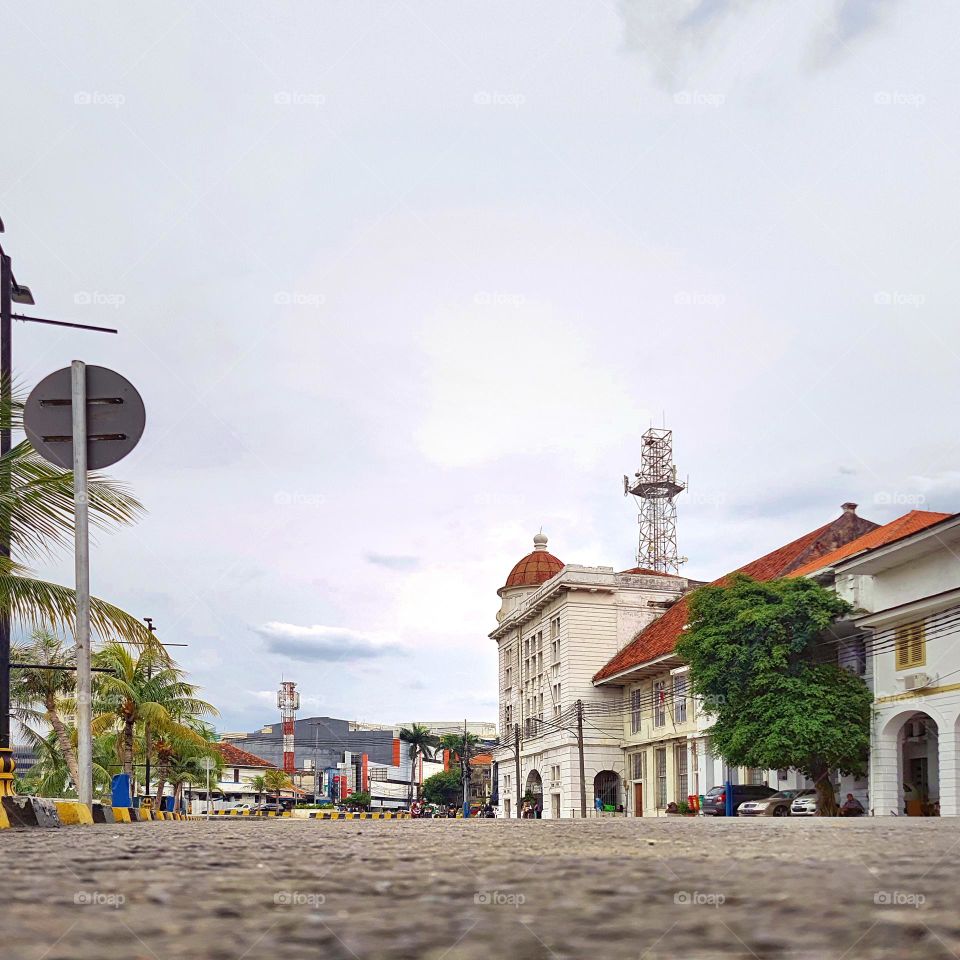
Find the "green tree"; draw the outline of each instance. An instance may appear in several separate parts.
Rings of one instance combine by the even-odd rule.
[[[38,796],[63,798],[76,796],[76,783],[67,766],[57,731],[51,730],[45,737],[39,736],[30,740],[36,756],[34,764],[25,773],[17,786],[25,793]],[[108,734],[93,739],[92,749],[94,791],[109,793],[112,774],[117,771],[115,738]],[[70,723],[65,730],[76,756],[77,736],[75,727]]]
[[[110,643],[94,655],[95,665],[110,672],[97,675],[93,727],[94,734],[113,729],[120,731],[121,762],[124,771],[133,777],[135,733],[139,725],[150,723],[158,762],[158,799],[162,794],[169,764],[176,751],[175,741],[185,741],[199,747],[205,746],[208,741],[188,722],[205,714],[217,715],[216,707],[197,697],[197,688],[184,679],[184,674],[156,643],[148,649],[132,650],[120,643]]]
[[[16,669],[11,672],[11,702],[14,714],[24,730],[24,734],[36,748],[45,736],[37,727],[52,729],[71,781],[75,784],[79,781],[77,756],[64,717],[73,713],[72,699],[75,691],[75,648],[66,646],[61,638],[46,630],[36,630],[27,642],[14,644],[11,653],[11,661],[53,667],[61,669],[40,669],[34,668]]]
[[[458,801],[462,793],[462,780],[461,773],[457,768],[439,772],[425,779],[423,783],[423,797],[427,802],[447,806]]]
[[[344,802],[348,806],[353,806],[360,807],[366,810],[370,807],[372,801],[370,793],[366,791],[358,791],[349,795]]]
[[[408,745],[408,753],[411,763],[411,770],[408,797],[408,803],[412,803],[414,799],[418,760],[421,756],[429,759],[439,744],[439,738],[432,734],[428,727],[417,723],[413,723],[408,727],[402,727],[399,732],[399,739]]]
[[[264,775],[257,775],[247,779],[247,784],[249,788],[253,790],[258,800],[260,795],[267,793],[268,789],[266,778]]]
[[[275,793],[276,798],[278,805],[280,802],[280,795],[282,790],[289,789],[292,785],[292,781],[286,772],[277,768],[273,768],[266,771],[263,776],[264,782],[267,790]]]
[[[693,691],[703,699],[706,709],[717,717],[709,733],[714,750],[732,765],[765,768],[796,768],[816,783],[818,815],[837,815],[836,802],[829,773],[838,768],[843,774],[864,775],[869,749],[871,693],[861,679],[837,665],[835,646],[820,642],[835,620],[853,609],[844,599],[803,577],[761,583],[739,574],[726,585],[703,587],[691,597],[689,629],[677,644],[677,654],[690,664]]]

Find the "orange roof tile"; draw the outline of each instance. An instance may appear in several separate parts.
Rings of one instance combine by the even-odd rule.
[[[757,580],[766,581],[785,576],[800,564],[806,563],[810,557],[820,557],[836,548],[837,544],[861,537],[865,530],[874,530],[878,525],[855,515],[855,504],[845,504],[843,514],[834,521],[812,531],[794,541],[763,556],[714,581],[714,585],[721,584],[734,573],[743,573]],[[687,621],[689,608],[688,597],[683,597],[660,617],[641,631],[599,671],[592,677],[595,683],[607,679],[631,668],[672,653]]]
[[[858,538],[838,548],[791,571],[790,576],[803,576],[834,565],[859,553],[877,548],[891,543],[951,518],[954,514],[913,510],[887,524],[880,526]]]
[[[236,766],[273,768],[275,765],[264,759],[226,742],[219,742],[212,745],[222,755],[226,764]]]

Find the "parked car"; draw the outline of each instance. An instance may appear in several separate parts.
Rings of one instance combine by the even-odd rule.
[[[258,804],[252,808],[253,812],[257,812],[262,813],[266,812],[281,813],[285,808],[283,804],[275,801],[266,801]]]
[[[817,798],[815,791],[810,791],[795,799],[791,805],[791,816],[816,816]]]
[[[771,787],[760,785],[737,784],[732,786],[734,812],[745,801],[764,799],[776,793]],[[722,816],[726,815],[726,789],[723,785],[712,788],[705,796],[703,811],[706,815]]]
[[[768,797],[745,801],[737,809],[737,816],[789,816],[791,812],[791,806],[794,801],[804,796],[811,795],[815,796],[815,791],[811,789],[790,789],[776,792]]]

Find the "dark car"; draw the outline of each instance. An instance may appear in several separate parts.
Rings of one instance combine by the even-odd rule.
[[[733,796],[733,807],[735,814],[740,804],[746,801],[759,800],[770,796],[778,791],[766,786],[760,785],[737,784],[732,786]],[[722,816],[726,815],[726,788],[722,786],[712,788],[706,795],[703,808],[704,814],[709,815]]]

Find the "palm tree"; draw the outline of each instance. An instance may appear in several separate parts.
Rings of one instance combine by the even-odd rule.
[[[417,762],[420,757],[429,758],[439,744],[439,738],[432,734],[428,727],[413,722],[409,728],[401,728],[399,732],[399,739],[408,744],[408,755],[411,760],[411,772],[408,802],[412,804],[414,797]]]
[[[73,670],[75,666],[74,648],[65,646],[61,638],[46,630],[36,630],[28,642],[13,645],[11,661],[62,668],[58,669],[15,669],[11,677],[11,702],[14,715],[25,730],[27,736],[36,743],[35,737],[40,736],[34,728],[37,724],[44,724],[52,729],[71,780],[75,784],[79,782],[77,757],[62,713],[72,713],[72,704],[67,701],[73,696],[75,685]]]
[[[63,470],[43,460],[25,439],[0,458],[0,527],[17,555],[27,558],[47,557],[57,549],[72,544],[74,525],[73,472]],[[72,630],[75,623],[75,593],[72,589],[34,578],[25,566],[6,557],[0,557],[0,609],[8,609],[13,617],[34,628],[56,628]],[[141,504],[120,484],[94,472],[89,475],[90,524],[101,529],[134,522],[143,511]],[[91,598],[91,629],[102,637],[116,636],[143,645],[150,643],[150,634],[138,619],[99,598]],[[16,397],[8,403],[0,403],[0,429],[22,430],[23,397]]]
[[[207,744],[207,740],[189,725],[189,721],[204,714],[218,715],[216,708],[196,696],[197,688],[184,680],[183,673],[157,644],[135,652],[114,641],[95,654],[96,665],[110,671],[99,676],[96,682],[95,716],[93,722],[94,734],[117,727],[120,733],[120,751],[123,770],[133,778],[135,730],[138,724],[149,723],[156,738],[154,743],[158,756],[159,799],[166,779],[167,771],[176,752],[176,741],[184,741],[199,747]]]
[[[24,775],[21,782],[24,791],[38,796],[57,797],[75,795],[76,782],[68,769],[57,732],[51,730],[45,737],[38,734],[31,736],[31,745],[36,755],[35,763]],[[113,737],[109,734],[93,739],[93,782],[95,790],[108,792],[115,767],[116,745]],[[77,736],[76,728],[72,724],[66,728],[75,756]]]
[[[259,798],[261,794],[266,794],[268,789],[267,780],[264,775],[257,775],[247,779],[247,784],[255,793],[257,802],[259,802]]]
[[[286,772],[277,768],[266,770],[262,778],[266,790],[275,792],[278,805],[280,804],[280,795],[281,791],[292,786],[292,782]]]

